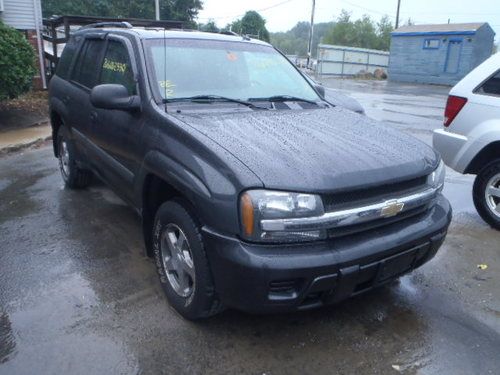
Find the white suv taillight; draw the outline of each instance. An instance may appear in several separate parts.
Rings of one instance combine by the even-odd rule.
[[[444,119],[444,127],[448,127],[458,114],[467,102],[467,98],[450,95],[448,98],[445,110]]]

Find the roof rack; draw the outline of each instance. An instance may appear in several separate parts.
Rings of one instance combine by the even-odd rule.
[[[183,29],[183,22],[181,21],[128,18],[95,17],[83,16],[63,15],[65,16],[53,16],[47,19],[43,19],[43,29],[42,36],[43,40],[50,43],[49,48],[45,47],[44,56],[48,62],[46,75],[50,78],[53,75],[63,48],[65,43],[69,40],[71,33],[79,29],[102,28],[106,27],[123,28],[128,29],[135,26],[149,28],[174,29]]]
[[[123,28],[132,28],[133,26],[129,22],[123,21],[121,22],[101,22],[89,24],[84,26],[80,28],[80,30],[94,28],[108,27]]]
[[[228,30],[221,30],[220,29],[219,34],[228,35],[237,36],[241,36],[235,32]]]

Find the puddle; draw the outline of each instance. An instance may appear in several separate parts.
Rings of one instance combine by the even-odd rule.
[[[12,131],[5,132],[1,134],[0,141],[0,149],[4,148],[11,147],[18,144],[25,144],[30,143],[39,139],[44,139],[52,134],[49,125],[39,126],[33,127]]]
[[[8,315],[0,310],[0,364],[7,362],[15,353],[16,344],[14,336],[12,330],[12,326]]]

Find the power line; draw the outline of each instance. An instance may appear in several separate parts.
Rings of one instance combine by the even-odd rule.
[[[368,8],[365,7],[358,4],[356,4],[346,0],[340,0],[340,2],[344,3],[349,5],[363,10],[369,13],[376,14],[384,16],[386,16],[392,19],[396,19],[396,16],[392,15],[391,12],[382,12],[374,9]],[[415,20],[412,17],[412,22],[417,23],[425,23]],[[402,14],[406,14],[405,12],[401,12]]]
[[[396,18],[394,16],[390,16],[390,12],[382,12],[372,9],[361,6],[357,4],[355,4],[345,0],[340,0],[340,2],[356,7],[370,12],[373,13],[381,15],[387,15],[392,18]]]

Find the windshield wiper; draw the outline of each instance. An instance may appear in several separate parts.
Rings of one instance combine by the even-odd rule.
[[[249,98],[249,101],[259,101],[280,102],[293,101],[300,102],[304,102],[317,105],[320,104],[316,101],[307,99],[293,96],[289,95],[274,95],[276,96],[257,98]]]
[[[216,95],[194,95],[196,96],[167,99],[163,99],[163,103],[169,103],[186,101],[202,103],[205,102],[212,102],[216,101],[227,102],[231,102],[240,104],[244,105],[253,109],[258,109],[267,110],[267,108],[261,107],[254,104],[248,101],[227,97]]]

